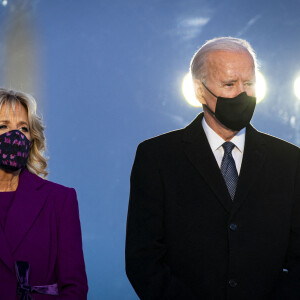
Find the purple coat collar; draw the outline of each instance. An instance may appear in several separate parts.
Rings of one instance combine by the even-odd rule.
[[[6,221],[5,234],[0,226],[0,258],[13,273],[14,271],[14,263],[13,254],[19,246],[26,234],[37,217],[44,204],[47,197],[44,193],[40,192],[40,188],[48,182],[34,174],[30,173],[27,169],[23,169],[20,174],[19,183],[13,203],[8,213]]]

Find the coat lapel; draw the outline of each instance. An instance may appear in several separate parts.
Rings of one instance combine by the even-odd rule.
[[[185,152],[188,158],[191,162],[196,168],[215,194],[222,205],[226,211],[230,212],[232,207],[232,202],[224,180],[209,144],[202,126],[203,113],[201,113],[193,122],[184,129],[183,141],[185,142]]]
[[[0,227],[0,258],[9,269],[13,271],[14,269],[14,263],[11,251],[10,250],[8,242],[3,230],[2,229],[1,225]]]
[[[5,231],[5,235],[8,242],[9,247],[12,254],[14,253],[24,237],[37,217],[45,202],[47,195],[38,189],[47,182],[36,175],[30,173],[26,168],[20,173],[19,183],[13,203],[8,213],[6,222]]]
[[[259,175],[264,164],[266,153],[265,142],[262,135],[257,131],[250,125],[249,125],[246,130],[245,149],[238,183],[235,197],[233,203],[232,215],[240,208],[246,198],[247,195],[254,184],[259,179]]]

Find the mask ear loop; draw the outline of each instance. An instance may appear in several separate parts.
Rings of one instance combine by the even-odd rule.
[[[201,82],[205,88],[206,88],[208,92],[212,94],[212,95],[217,98],[219,97],[215,95],[202,81]]]
[[[201,82],[208,92],[215,97],[218,98],[211,90],[210,92],[210,90],[201,80]],[[207,104],[203,104],[203,106],[204,106],[214,115],[216,114],[211,110]]]

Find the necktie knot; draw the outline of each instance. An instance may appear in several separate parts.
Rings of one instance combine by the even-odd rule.
[[[232,151],[235,146],[236,145],[231,142],[224,142],[222,145],[222,146],[224,150],[224,154],[226,155],[231,154]]]

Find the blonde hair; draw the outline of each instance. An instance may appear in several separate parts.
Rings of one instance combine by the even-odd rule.
[[[38,116],[36,110],[37,106],[36,101],[33,96],[25,93],[6,89],[0,87],[0,111],[4,103],[7,105],[6,110],[12,109],[15,114],[16,106],[17,104],[21,104],[25,108],[27,112],[29,124],[29,130],[31,138],[31,142],[30,151],[26,166],[30,172],[45,178],[47,177],[48,173],[46,169],[47,167],[47,159],[44,155],[46,148],[46,141],[44,133],[45,126],[42,123],[42,119]]]

